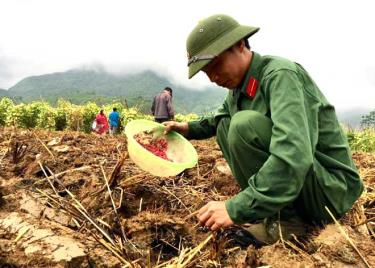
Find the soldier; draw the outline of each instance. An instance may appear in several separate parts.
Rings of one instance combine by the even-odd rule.
[[[224,202],[211,201],[199,210],[198,219],[204,225],[214,230],[235,224],[252,223],[247,230],[262,244],[275,243],[279,238],[279,226],[284,239],[289,239],[292,233],[298,235],[305,234],[305,227],[311,224],[322,224],[332,220],[325,207],[329,209],[335,217],[340,218],[349,210],[363,191],[363,184],[354,165],[346,138],[338,122],[334,108],[327,100],[304,68],[300,65],[283,58],[272,56],[263,56],[251,50],[247,39],[257,32],[260,28],[241,25],[231,17],[221,14],[206,18],[195,27],[187,39],[189,79],[200,71],[204,72],[212,82],[230,90],[222,106],[214,116],[203,117],[199,120],[186,123],[169,122],[165,123],[167,132],[174,129],[190,139],[204,139],[215,135],[222,152],[241,188],[241,192]]]

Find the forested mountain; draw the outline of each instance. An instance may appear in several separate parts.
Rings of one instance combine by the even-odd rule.
[[[28,77],[22,80],[8,90],[4,90],[0,89],[0,96],[8,96],[13,98],[17,102],[29,102],[35,100],[46,100],[52,104],[56,103],[58,98],[64,98],[76,104],[80,104],[90,101],[94,101],[98,104],[110,103],[115,100],[126,102],[129,106],[138,104],[142,106],[142,112],[149,112],[153,97],[165,87],[170,86],[173,90],[174,102],[174,106],[177,112],[184,113],[193,113],[202,114],[215,111],[225,98],[227,90],[222,88],[213,86],[205,88],[194,89],[174,84],[165,77],[161,76],[150,70],[132,74],[126,74],[116,75],[105,71],[104,69],[99,68],[94,70],[76,69],[63,72]],[[362,117],[370,112],[370,109],[358,108],[347,110],[337,110],[338,117],[341,122],[352,127],[359,127]]]
[[[177,112],[187,113],[192,112],[200,114],[213,111],[221,104],[226,95],[227,90],[219,87],[210,87],[203,89],[193,89],[173,84],[166,78],[158,75],[152,71],[145,71],[135,74],[127,74],[117,75],[109,73],[103,70],[72,70],[64,72],[29,77],[25,78],[9,89],[8,94],[17,101],[27,102],[42,99],[54,104],[58,98],[64,98],[69,100],[74,103],[79,104],[90,100],[99,103],[108,103],[115,99],[120,100],[126,99],[129,105],[139,104],[142,103],[145,110],[149,110],[153,97],[165,87],[169,86],[173,89],[174,105]]]
[[[0,97],[4,96],[8,96],[8,91],[0,88]]]

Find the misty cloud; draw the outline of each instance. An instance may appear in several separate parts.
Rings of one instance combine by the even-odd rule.
[[[241,24],[259,26],[262,30],[249,40],[253,49],[263,55],[275,55],[299,62],[305,67],[327,97],[337,107],[349,108],[355,106],[373,106],[375,90],[375,68],[371,59],[375,58],[375,40],[369,36],[374,24],[372,1],[362,1],[360,5],[353,5],[349,2],[316,0],[303,6],[297,4],[297,0],[275,1],[255,1],[251,6],[254,11],[249,17],[249,9],[238,6],[249,7],[249,2],[245,0],[235,0],[232,4],[224,0],[216,0],[214,7],[210,1],[192,1],[197,3],[166,0],[161,2],[141,0],[132,2],[111,0],[111,4],[98,0],[33,1],[15,0],[13,1],[0,1],[0,10],[3,11],[0,17],[0,88],[9,88],[25,77],[65,71],[78,68],[109,72],[113,74],[128,74],[151,70],[166,78],[176,85],[181,85],[194,89],[198,89],[213,85],[205,75],[200,73],[190,80],[187,77],[186,48],[186,37],[199,20],[218,12],[226,12],[237,19]],[[336,12],[339,4],[341,12]],[[86,12],[89,5],[91,12]],[[315,14],[319,14],[318,21]],[[335,14],[334,21],[331,14]]]
[[[375,67],[369,67],[371,68],[367,68],[366,71],[367,78],[368,78],[371,84],[375,86]]]
[[[9,80],[12,78],[12,74],[11,67],[12,61],[7,58],[3,55],[2,55],[0,51],[0,88],[5,89],[7,89]]]

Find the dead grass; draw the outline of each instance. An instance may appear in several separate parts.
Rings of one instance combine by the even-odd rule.
[[[170,178],[161,178],[150,175],[137,168],[126,155],[126,139],[122,136],[99,136],[77,132],[51,132],[39,130],[32,131],[8,128],[0,130],[0,200],[3,195],[5,202],[1,202],[1,217],[15,211],[24,217],[29,217],[20,207],[19,200],[21,195],[26,193],[36,196],[42,206],[51,208],[58,213],[68,214],[71,220],[65,227],[77,233],[77,239],[89,249],[93,247],[93,243],[102,249],[101,254],[110,254],[125,267],[253,267],[268,265],[275,267],[308,267],[319,266],[333,267],[349,264],[359,267],[366,267],[356,252],[342,236],[338,230],[329,225],[329,231],[313,229],[310,237],[256,249],[252,247],[242,249],[221,233],[211,234],[208,230],[197,225],[195,214],[198,209],[209,200],[224,200],[233,195],[239,190],[232,177],[219,171],[217,165],[223,161],[220,150],[213,140],[193,141],[199,155],[199,166]],[[374,240],[375,236],[375,203],[374,199],[375,165],[375,154],[355,152],[354,158],[367,189],[350,211],[340,222],[353,243],[369,264],[375,266]],[[18,258],[25,255],[21,249],[5,253],[0,249],[0,264],[6,259],[8,263],[20,267],[25,263]],[[43,255],[39,253],[38,257],[30,256],[37,265],[28,267],[45,267]],[[0,228],[0,241],[16,239],[22,241],[23,237],[12,237]],[[103,262],[96,261],[96,265],[109,266],[102,258]],[[81,235],[91,238],[87,241],[80,239]],[[90,252],[88,258],[94,258]],[[34,258],[41,258],[38,263]]]

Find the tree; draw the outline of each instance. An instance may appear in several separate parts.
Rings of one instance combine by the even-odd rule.
[[[362,116],[361,125],[361,127],[365,128],[374,127],[375,127],[375,110],[371,111],[368,115]]]
[[[12,100],[6,97],[4,97],[0,99],[0,126],[4,126],[6,125],[9,112],[10,108],[13,107],[13,103]]]

